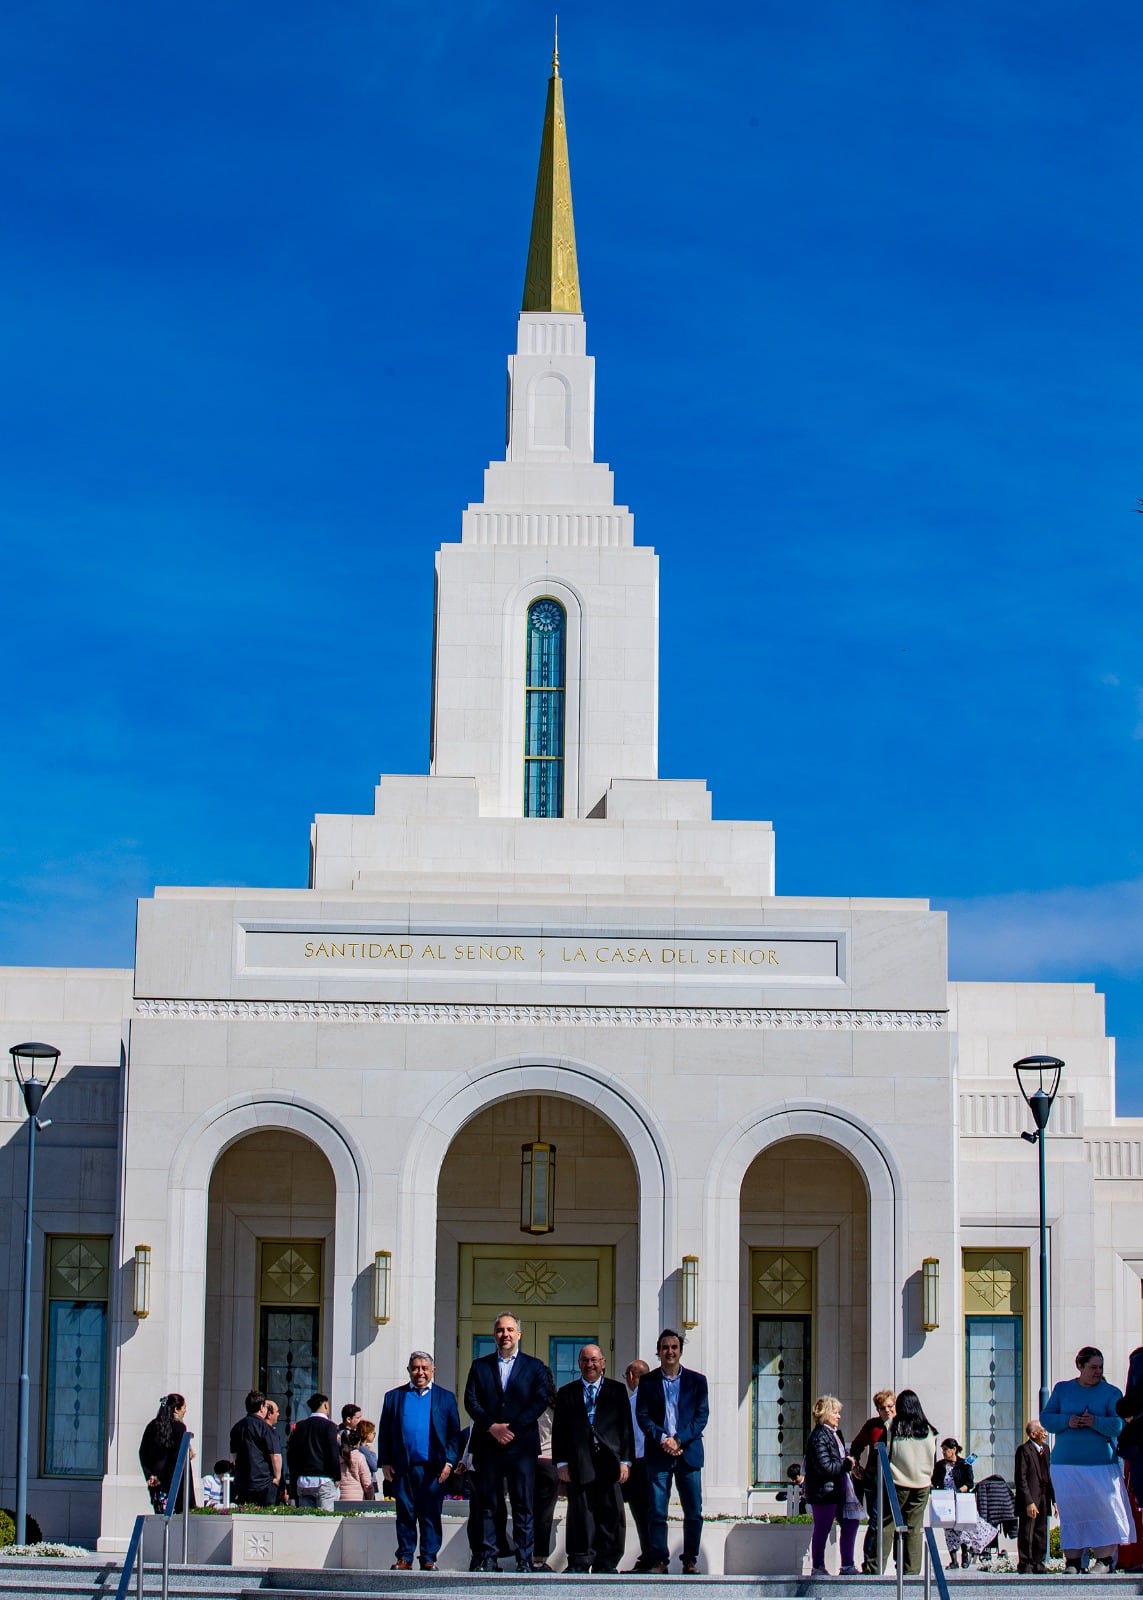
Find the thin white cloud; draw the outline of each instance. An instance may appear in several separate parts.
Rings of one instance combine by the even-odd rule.
[[[949,915],[950,973],[967,980],[1017,980],[1062,979],[1079,982],[1104,971],[1131,978],[1143,975],[1143,878],[1087,887],[1069,887],[942,902]]]

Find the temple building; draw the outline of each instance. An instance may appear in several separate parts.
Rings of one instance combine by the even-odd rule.
[[[732,1514],[760,1504],[801,1454],[813,1397],[831,1391],[861,1420],[877,1386],[915,1386],[938,1427],[966,1441],[981,1469],[1007,1472],[1039,1384],[1037,1160],[1013,1062],[1040,1053],[1066,1062],[1047,1140],[1052,1376],[1066,1376],[1082,1343],[1101,1344],[1116,1382],[1141,1336],[1143,1121],[1116,1118],[1113,1046],[1091,984],[950,983],[944,917],[922,900],[779,896],[770,823],[714,820],[707,783],[658,773],[658,562],[594,450],[595,373],[581,302],[561,76],[552,65],[522,309],[510,357],[506,447],[452,541],[437,551],[429,774],[382,776],[370,814],[316,817],[307,888],[161,888],[140,904],[133,970],[0,970],[5,1045],[46,1039],[63,1053],[43,1107],[34,1214],[31,1511],[49,1534],[120,1550],[147,1498],[136,1449],[163,1392],[185,1393],[200,1467],[222,1453],[248,1387],[263,1386],[293,1419],[315,1387],[376,1413],[414,1346],[435,1349],[439,1382],[458,1388],[503,1308],[519,1312],[526,1346],[566,1382],[582,1341],[599,1341],[614,1376],[636,1355],[652,1360],[660,1326],[686,1327],[686,1360],[710,1378],[705,1510]],[[13,1495],[27,1117],[11,1076],[0,1090],[7,1213],[0,1496]]]

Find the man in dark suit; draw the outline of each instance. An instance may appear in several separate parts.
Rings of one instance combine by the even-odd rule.
[[[531,1574],[534,1542],[532,1505],[537,1458],[540,1450],[539,1417],[549,1404],[551,1378],[545,1363],[519,1350],[520,1330],[516,1316],[506,1312],[497,1318],[492,1331],[498,1350],[471,1363],[464,1394],[464,1406],[473,1423],[471,1443],[477,1491],[484,1519],[482,1571],[499,1571],[495,1517],[497,1498],[507,1491],[512,1513],[516,1571]]]
[[[378,1456],[387,1488],[391,1484],[396,1504],[397,1558],[391,1570],[411,1570],[420,1529],[420,1569],[435,1572],[442,1539],[441,1506],[445,1490],[461,1454],[460,1422],[455,1394],[434,1384],[434,1360],[428,1352],[413,1351],[408,1364],[409,1382],[385,1394],[378,1438]]]
[[[635,1448],[626,1386],[604,1377],[605,1360],[599,1345],[587,1344],[581,1349],[578,1359],[581,1378],[561,1387],[556,1396],[552,1432],[552,1453],[560,1481],[568,1486],[567,1555],[569,1572],[616,1572],[624,1551],[626,1527],[621,1485],[627,1482]]]
[[[1015,1496],[1018,1520],[1018,1573],[1045,1573],[1048,1542],[1048,1522],[1054,1503],[1054,1493],[1050,1470],[1050,1454],[1046,1432],[1037,1420],[1026,1425],[1026,1441],[1017,1448],[1015,1455]]]
[[[656,1343],[660,1366],[641,1378],[636,1395],[636,1420],[645,1437],[645,1466],[650,1504],[649,1517],[652,1563],[646,1570],[656,1574],[668,1571],[667,1510],[673,1480],[683,1511],[684,1537],[681,1568],[685,1574],[697,1573],[702,1526],[701,1471],[704,1461],[702,1437],[709,1417],[708,1384],[703,1374],[681,1367],[683,1336],[670,1329],[664,1329]]]

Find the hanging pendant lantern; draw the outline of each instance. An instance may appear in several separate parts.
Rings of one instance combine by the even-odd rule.
[[[556,1146],[541,1139],[540,1100],[537,1096],[537,1136],[535,1140],[522,1145],[520,1228],[525,1233],[536,1235],[551,1233],[555,1226],[555,1174]]]

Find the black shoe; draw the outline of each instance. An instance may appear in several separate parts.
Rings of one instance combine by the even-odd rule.
[[[1032,1574],[1038,1575],[1042,1575],[1046,1574],[1048,1570],[1045,1564],[1044,1563],[1033,1564],[1031,1568],[1025,1570],[1030,1570]]]
[[[528,1575],[532,1575],[534,1571],[530,1557],[526,1559],[517,1558],[515,1564],[515,1570],[517,1574]]]
[[[499,1572],[502,1570],[496,1560],[491,1557],[486,1556],[481,1559],[478,1570],[482,1572]]]
[[[553,1570],[547,1561],[539,1562],[533,1561],[531,1570],[535,1573],[552,1573]]]

